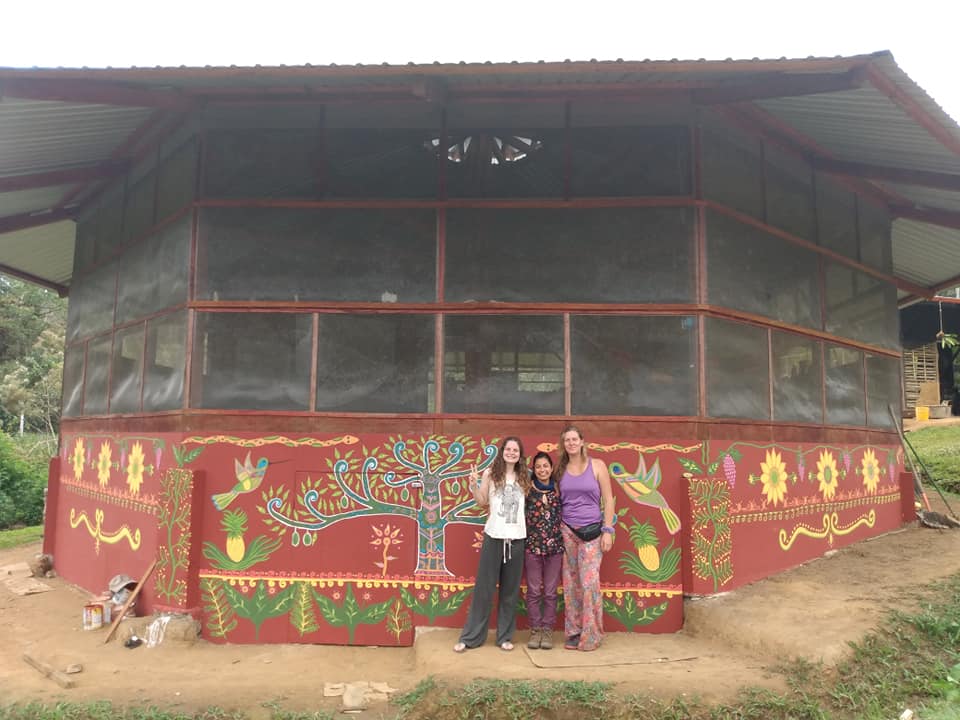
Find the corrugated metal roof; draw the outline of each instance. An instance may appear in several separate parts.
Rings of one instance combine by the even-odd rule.
[[[111,159],[131,136],[162,111],[153,108],[3,98],[3,86],[23,79],[48,81],[67,92],[77,87],[113,87],[132,92],[164,91],[175,100],[181,97],[203,98],[205,93],[281,91],[311,92],[358,88],[394,93],[427,78],[439,78],[450,92],[562,90],[592,86],[688,91],[812,74],[836,74],[867,67],[874,80],[859,89],[755,101],[757,106],[837,159],[883,166],[960,175],[960,127],[899,68],[889,52],[858,56],[793,59],[595,61],[333,65],[304,66],[0,69],[0,177],[64,169]],[[899,276],[928,287],[960,274],[960,232],[914,221],[898,220],[894,225],[894,272]],[[54,254],[57,247],[65,252],[70,223],[0,236],[0,262],[57,282],[69,282],[71,260]],[[0,220],[11,215],[47,210],[68,186],[0,193]],[[960,193],[890,184],[880,184],[897,195],[897,201],[946,210],[960,210]]]

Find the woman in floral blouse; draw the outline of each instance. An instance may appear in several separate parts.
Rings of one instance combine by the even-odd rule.
[[[530,631],[529,648],[551,649],[553,645],[553,630],[556,622],[557,590],[560,581],[564,543],[560,528],[561,516],[560,500],[553,474],[553,463],[547,452],[538,452],[533,459],[532,486],[525,505],[525,518],[527,535],[525,553],[525,568],[527,583],[526,601]]]

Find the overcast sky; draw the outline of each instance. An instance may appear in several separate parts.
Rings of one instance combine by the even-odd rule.
[[[765,58],[852,55],[890,49],[901,67],[954,118],[960,118],[960,84],[957,79],[960,38],[960,0],[914,0],[910,2],[847,0],[780,2],[773,0],[691,0],[673,3],[670,9],[646,1],[492,0],[469,3],[405,0],[380,3],[334,0],[257,2],[209,0],[129,0],[47,1],[10,0],[3,5],[0,66],[29,67],[325,64],[588,59],[684,59]]]

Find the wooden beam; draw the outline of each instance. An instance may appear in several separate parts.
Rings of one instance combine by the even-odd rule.
[[[152,89],[132,88],[120,83],[91,80],[64,80],[33,78],[10,78],[0,80],[0,98],[4,97],[47,101],[165,109],[170,110],[186,110],[195,102],[178,91],[164,88]]]
[[[725,86],[696,90],[692,93],[694,103],[700,105],[719,105],[785,97],[792,97],[852,90],[860,88],[867,82],[866,73],[860,66],[843,73],[786,75],[780,74],[754,81],[731,83]]]
[[[77,183],[81,183],[112,178],[124,172],[127,168],[127,162],[110,161],[93,165],[43,172],[0,177],[0,193]]]
[[[906,206],[891,206],[891,212],[895,218],[907,219],[953,229],[960,229],[960,212],[940,209],[931,209]]]
[[[960,156],[960,139],[946,128],[904,90],[873,64],[867,66],[867,76],[872,85],[885,95],[902,110],[925,129],[933,137],[954,154]]]
[[[49,209],[8,216],[0,218],[0,234],[3,234],[62,221],[74,219],[76,208],[66,208]]]
[[[62,285],[4,264],[0,264],[0,273],[2,273],[52,290],[58,293],[58,297],[66,297],[69,291],[67,286]]]
[[[813,156],[812,163],[816,169],[827,173],[846,177],[893,182],[901,184],[960,192],[960,175],[938,172],[883,166]]]

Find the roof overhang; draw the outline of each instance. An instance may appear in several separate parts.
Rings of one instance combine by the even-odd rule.
[[[689,61],[617,61],[319,66],[86,69],[0,68],[0,270],[67,293],[70,282],[76,214],[84,199],[129,167],[153,142],[190,110],[210,101],[253,102],[285,100],[335,102],[363,97],[436,102],[492,98],[537,99],[584,97],[658,99],[716,108],[769,137],[801,150],[819,170],[843,177],[886,203],[893,213],[893,270],[904,286],[922,288],[928,296],[960,282],[960,127],[898,67],[889,52],[849,57],[765,60]],[[903,304],[921,297],[901,291]]]

